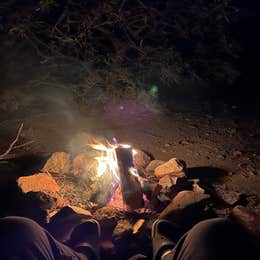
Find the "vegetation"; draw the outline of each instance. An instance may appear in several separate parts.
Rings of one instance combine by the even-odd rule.
[[[172,103],[167,98],[171,92],[176,96],[191,95],[197,86],[203,86],[204,93],[208,86],[226,86],[232,84],[240,74],[235,65],[240,54],[240,49],[231,32],[232,25],[236,18],[236,10],[229,0],[104,0],[10,0],[0,4],[1,30],[2,35],[7,35],[11,45],[16,45],[21,42],[25,42],[35,49],[43,64],[51,69],[52,73],[33,83],[35,85],[53,84],[61,87],[65,85],[72,90],[76,100],[83,103],[90,99],[103,103],[109,98],[118,98],[123,97],[132,98],[149,91],[152,85],[159,86],[159,97],[166,103]]]

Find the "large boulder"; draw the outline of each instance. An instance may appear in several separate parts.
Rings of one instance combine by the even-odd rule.
[[[22,191],[25,193],[32,191],[34,192],[43,191],[55,192],[59,192],[59,187],[55,180],[49,175],[45,173],[39,173],[32,175],[18,178],[17,182]]]
[[[17,203],[16,207],[12,209],[9,213],[10,215],[14,215],[26,217],[34,220],[38,223],[42,225],[46,225],[47,222],[48,224],[50,214],[51,214],[64,205],[65,200],[61,197],[54,193],[51,193],[38,191],[36,192],[30,191],[26,193],[21,193],[16,199]],[[60,202],[63,201],[63,203]]]
[[[71,163],[70,154],[63,152],[56,152],[52,154],[52,155],[48,160],[41,171],[55,174],[66,174],[71,172]]]
[[[145,176],[148,177],[152,177],[154,176],[154,172],[157,167],[165,163],[165,161],[157,160],[152,160],[146,167],[144,171]]]
[[[173,198],[173,199],[167,207],[160,213],[159,218],[164,219],[168,219],[171,221],[188,226],[200,219],[200,214],[201,216],[203,215],[204,207],[206,202],[210,197],[210,195],[201,193],[199,193],[192,191],[185,190],[178,193],[176,197]]]
[[[46,173],[39,173],[31,176],[26,176],[18,178],[17,182],[24,195],[24,198],[21,203],[25,216],[27,216],[34,219],[38,222],[43,222],[43,220],[47,222],[51,213],[67,205],[70,203],[59,194],[60,189],[53,177]],[[40,221],[40,216],[42,216]],[[33,217],[38,216],[39,217]]]
[[[155,169],[159,166],[165,163],[165,161],[159,160],[152,160],[147,166],[145,169],[145,173],[148,175],[154,174]]]
[[[24,196],[19,199],[15,214],[21,216],[26,217],[32,219],[38,223],[42,225],[44,225],[48,222],[48,218],[49,212],[50,212],[54,211],[57,207],[57,200],[52,196],[43,192],[33,192],[31,191],[24,194]]]
[[[186,167],[186,165],[184,161],[174,158],[173,158],[166,162],[167,163],[162,164],[155,168],[155,172],[154,173],[156,177],[161,178],[166,175],[172,175],[177,177],[181,177],[185,176],[185,173],[183,171]]]
[[[91,158],[93,163],[93,157],[92,159],[88,153],[81,152],[83,153],[80,153],[74,158],[73,163],[73,174],[78,177],[87,177],[87,174],[89,178],[91,174],[92,176],[93,174],[91,171],[90,162]],[[96,164],[97,166],[97,163]]]

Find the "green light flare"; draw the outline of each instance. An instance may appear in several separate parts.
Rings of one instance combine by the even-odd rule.
[[[151,93],[149,94],[156,94],[158,91],[158,87],[156,85],[152,85],[152,86],[149,92]]]

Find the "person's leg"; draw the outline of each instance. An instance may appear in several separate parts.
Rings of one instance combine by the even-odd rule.
[[[13,259],[20,260],[24,259],[28,260],[33,259],[49,259],[53,260],[60,259],[75,259],[84,260],[88,258],[84,255],[75,251],[67,246],[61,243],[56,240],[45,230],[35,222],[29,219],[20,217],[8,217],[0,219],[0,259]]]
[[[177,244],[173,251],[173,254],[170,259],[177,260],[215,260],[246,259],[257,259],[257,254],[255,249],[249,244],[248,240],[248,236],[235,224],[229,220],[217,218],[218,219],[212,219],[200,222],[191,229]],[[164,259],[169,259],[170,254],[169,256]]]

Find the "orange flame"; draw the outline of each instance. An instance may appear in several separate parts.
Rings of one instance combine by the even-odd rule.
[[[97,176],[102,176],[106,171],[110,171],[116,178],[118,181],[119,179],[119,171],[118,162],[116,154],[116,148],[118,147],[127,148],[131,148],[131,145],[127,144],[112,144],[108,143],[107,146],[95,140],[93,144],[88,144],[90,147],[103,153],[102,154],[101,156],[95,157],[98,163],[97,172]],[[137,176],[138,174],[137,169],[136,171],[133,167],[129,172],[134,175]],[[133,148],[132,151],[133,155],[137,152]]]

